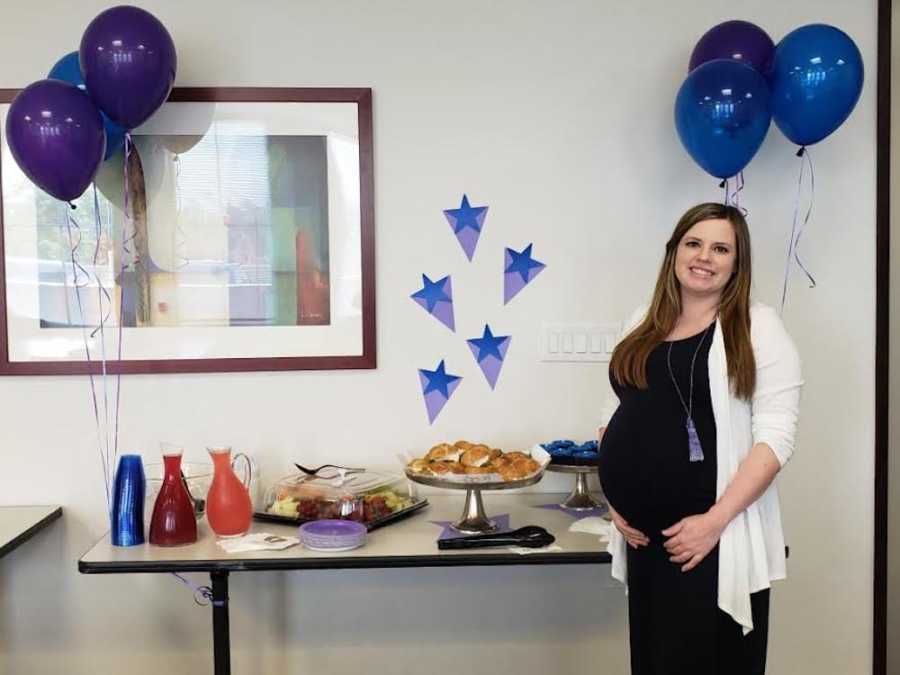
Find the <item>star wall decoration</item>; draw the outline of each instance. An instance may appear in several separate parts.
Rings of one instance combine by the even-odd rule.
[[[446,276],[434,282],[426,275],[422,273],[423,287],[410,296],[414,301],[451,330],[455,332],[455,326],[451,276]]]
[[[487,206],[471,207],[467,195],[464,194],[459,209],[444,209],[444,214],[468,259],[472,261],[488,210]]]
[[[511,340],[511,336],[494,336],[488,324],[485,326],[482,338],[474,338],[466,340],[470,349],[491,388],[494,389],[505,359]]]
[[[520,253],[510,248],[505,248],[504,259],[504,306],[514,297],[542,271],[547,266],[531,257],[533,244],[529,243]]]
[[[420,368],[418,372],[430,424],[432,424],[455,391],[463,377],[448,374],[445,369],[445,363],[442,359],[436,369],[432,371]]]

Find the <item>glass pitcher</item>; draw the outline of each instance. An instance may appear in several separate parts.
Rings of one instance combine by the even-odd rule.
[[[210,528],[220,537],[234,537],[243,535],[250,529],[253,509],[248,487],[252,478],[251,464],[248,457],[241,452],[234,457],[244,457],[247,465],[246,482],[239,479],[233,468],[231,447],[211,447],[207,449],[212,459],[214,467],[213,479],[207,496],[206,513]]]
[[[197,525],[193,501],[186,488],[181,470],[182,452],[178,450],[166,450],[163,455],[164,473],[162,484],[154,505],[150,527],[149,540],[151,544],[162,546],[173,546],[197,542]]]

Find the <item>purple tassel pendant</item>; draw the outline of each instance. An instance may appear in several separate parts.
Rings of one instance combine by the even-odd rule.
[[[689,462],[699,462],[704,460],[704,456],[702,448],[696,429],[694,422],[691,417],[687,417],[686,427],[688,435],[689,447]]]

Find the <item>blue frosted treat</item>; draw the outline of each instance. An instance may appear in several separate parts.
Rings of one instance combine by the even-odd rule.
[[[553,459],[558,457],[562,458],[571,457],[573,453],[571,447],[552,447],[549,451],[549,453]]]
[[[539,444],[551,455],[561,452],[567,456],[570,455],[572,450],[578,447],[572,440],[555,440],[551,442]]]
[[[597,465],[599,461],[598,444],[596,440],[591,440],[580,443],[566,439],[561,439],[540,445],[551,455],[551,464],[556,464],[580,466],[588,466]]]

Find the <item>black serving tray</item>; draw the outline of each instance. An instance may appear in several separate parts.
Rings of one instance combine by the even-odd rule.
[[[407,507],[399,510],[381,518],[376,519],[365,524],[369,532],[394,523],[404,519],[412,515],[428,506],[428,499],[423,499]],[[310,521],[310,519],[304,519],[276,514],[272,514],[264,512],[255,512],[252,517],[257,521],[291,525],[300,525]]]
[[[560,466],[588,466],[599,467],[599,457],[592,459],[588,459],[569,457],[555,457],[551,456],[550,464]]]

